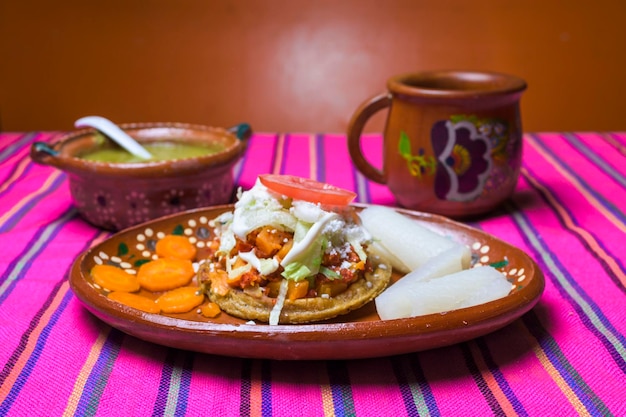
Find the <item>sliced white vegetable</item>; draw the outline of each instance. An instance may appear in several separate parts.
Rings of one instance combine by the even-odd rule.
[[[463,301],[458,308],[464,308],[482,304],[505,296],[513,289],[513,285],[505,279],[501,273],[502,279],[495,279],[484,286],[477,288],[473,291],[471,296]],[[499,297],[495,296],[499,294]]]
[[[278,325],[279,323],[280,315],[282,311],[286,297],[288,288],[288,281],[285,279],[283,279],[279,288],[279,292],[277,297],[276,302],[271,311],[269,317],[269,325]]]
[[[511,291],[511,285],[499,271],[489,266],[481,266],[471,269],[462,271],[436,278],[425,280],[419,280],[410,284],[398,285],[404,278],[388,288],[375,299],[378,315],[384,320],[412,317],[429,314],[438,313],[485,303],[505,296]]]
[[[411,270],[394,255],[387,250],[384,246],[375,240],[369,247],[370,252],[377,255],[386,260],[390,263],[393,269],[403,274],[407,274]]]
[[[381,244],[388,252],[394,254],[396,258],[410,270],[414,270],[421,266],[429,259],[444,251],[460,244],[422,226],[412,219],[388,207],[380,206],[370,206],[359,213],[363,225],[377,242]]]
[[[423,265],[404,276],[393,285],[400,288],[413,285],[418,282],[425,281],[466,270],[470,267],[471,259],[471,252],[469,248],[463,245],[459,245],[446,250],[426,261]]]

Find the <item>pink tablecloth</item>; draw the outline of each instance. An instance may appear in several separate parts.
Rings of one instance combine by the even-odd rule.
[[[373,416],[596,415],[626,416],[626,133],[546,133],[526,135],[522,174],[515,196],[501,210],[472,224],[526,251],[545,272],[546,290],[536,307],[509,326],[469,342],[418,353],[374,359],[330,361],[273,361],[220,357],[167,348],[131,337],[100,322],[83,308],[67,284],[69,266],[80,253],[109,235],[83,222],[72,206],[65,173],[32,163],[28,155],[32,142],[51,140],[51,133],[1,133],[0,138],[0,415],[25,416],[95,415],[284,416]],[[394,205],[394,200],[384,187],[365,180],[350,163],[343,134],[255,134],[243,163],[236,169],[237,182],[247,189],[261,172],[287,173],[313,178],[358,191],[360,202]],[[367,136],[371,160],[380,160],[380,137]]]

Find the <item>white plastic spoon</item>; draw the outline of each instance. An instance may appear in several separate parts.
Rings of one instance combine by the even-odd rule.
[[[103,117],[97,116],[88,116],[78,119],[75,123],[75,128],[91,127],[96,129],[117,143],[131,154],[143,159],[149,159],[153,156],[135,140],[115,124],[111,121]]]

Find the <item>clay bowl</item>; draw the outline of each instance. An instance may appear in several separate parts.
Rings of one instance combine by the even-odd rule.
[[[221,148],[218,152],[196,157],[136,163],[95,162],[79,157],[98,148],[117,146],[92,129],[81,129],[62,135],[52,144],[37,142],[31,147],[31,158],[37,163],[55,167],[67,173],[72,198],[79,213],[91,224],[104,229],[119,230],[163,216],[191,209],[228,203],[233,195],[234,182],[233,167],[240,159],[246,150],[251,131],[247,124],[238,125],[230,129],[178,123],[132,123],[119,126],[142,144],[160,141],[181,142],[211,146],[217,145]]]

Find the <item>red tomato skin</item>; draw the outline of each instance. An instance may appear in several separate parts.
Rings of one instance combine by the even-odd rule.
[[[356,196],[356,193],[325,183],[310,179],[289,175],[264,174],[259,176],[261,183],[269,189],[275,192],[292,198],[325,205],[344,206],[350,204]]]

